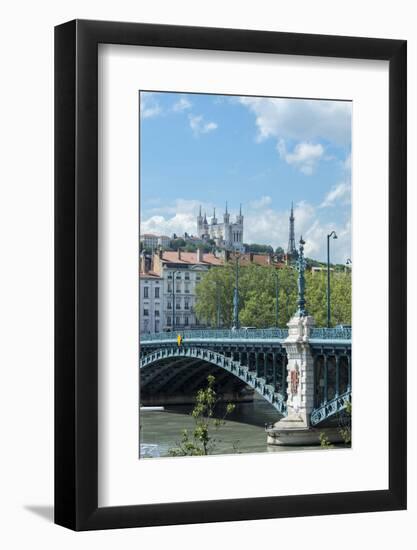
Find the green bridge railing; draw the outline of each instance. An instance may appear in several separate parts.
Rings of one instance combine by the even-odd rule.
[[[288,335],[288,329],[280,328],[269,328],[267,329],[220,329],[188,330],[178,330],[171,332],[141,334],[140,339],[142,343],[147,342],[176,340],[178,334],[180,334],[184,340],[191,339],[218,340],[243,340],[274,339],[285,340]],[[313,328],[310,335],[310,339],[341,340],[351,340],[351,327],[335,327],[333,328]]]

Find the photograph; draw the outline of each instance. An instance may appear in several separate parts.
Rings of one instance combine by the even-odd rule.
[[[139,305],[140,328],[139,389],[139,458],[147,458],[350,448],[351,444],[352,386],[351,377],[351,287],[353,263],[351,249],[351,101],[147,91],[139,91],[140,152]]]

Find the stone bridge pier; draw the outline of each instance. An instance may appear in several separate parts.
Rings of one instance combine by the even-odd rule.
[[[316,403],[315,360],[310,342],[311,333],[315,323],[312,316],[296,314],[288,323],[288,336],[282,344],[286,351],[288,360],[287,367],[287,416],[283,418],[267,429],[267,443],[273,445],[310,445],[319,443],[320,432],[324,432],[331,442],[338,442],[342,440],[339,430],[335,427],[315,428],[311,423],[311,414],[315,409]]]

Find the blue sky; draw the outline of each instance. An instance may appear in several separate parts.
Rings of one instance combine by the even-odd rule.
[[[333,260],[343,262],[350,256],[350,227],[351,213],[350,194],[351,102],[275,98],[265,98],[158,92],[140,92],[141,231],[170,235],[196,232],[196,217],[200,204],[210,218],[215,206],[217,217],[221,218],[226,200],[233,218],[241,202],[244,216],[244,242],[287,247],[289,208],[294,201],[296,239],[302,234],[306,242],[306,254],[324,260],[326,234],[334,229],[338,233],[339,241],[333,241]]]

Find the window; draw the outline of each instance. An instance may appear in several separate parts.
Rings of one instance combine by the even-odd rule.
[[[178,315],[176,318],[176,324],[177,326],[180,325],[180,318]]]
[[[156,320],[155,323],[155,332],[159,332],[159,320]]]
[[[159,298],[160,296],[160,291],[159,287],[156,287],[154,290],[155,294],[155,298]]]
[[[177,274],[176,276],[176,280],[181,280],[181,274]]]
[[[144,298],[149,298],[149,287],[144,287]]]
[[[168,283],[168,292],[171,293],[172,293],[172,284],[170,283]]]
[[[176,292],[180,293],[181,291],[181,284],[179,283],[177,283],[176,288]]]
[[[170,300],[167,304],[167,309],[172,309],[172,303]]]
[[[178,300],[176,300],[176,308],[179,309],[181,308],[181,302],[178,298]]]
[[[189,324],[189,320],[188,316],[185,316],[184,319],[184,324],[187,325]]]
[[[184,309],[188,310],[189,308],[189,300],[187,299],[185,299],[184,304]]]
[[[143,315],[146,317],[149,316],[149,311],[148,309],[144,309],[143,311]]]
[[[190,274],[188,273],[186,273],[184,278],[186,279],[184,280],[190,280]]]
[[[167,324],[169,327],[172,323],[172,319],[171,316],[167,316]]]
[[[196,275],[196,281],[200,281],[201,280],[201,276],[200,275]]]
[[[189,283],[185,283],[185,293],[190,293],[190,287]]]
[[[155,310],[155,317],[159,317],[160,315],[160,311],[159,310]]]

